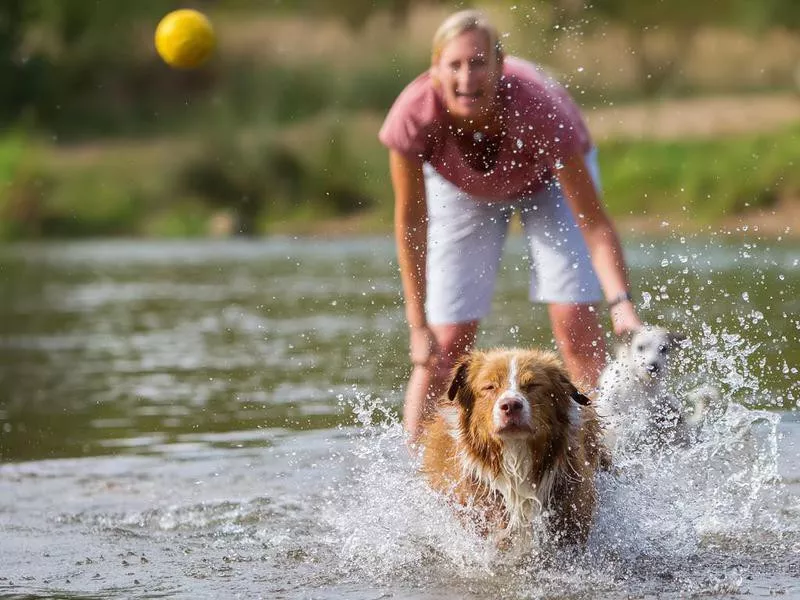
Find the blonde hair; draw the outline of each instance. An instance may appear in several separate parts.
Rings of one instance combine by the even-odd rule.
[[[482,12],[472,9],[457,12],[449,16],[439,27],[433,36],[431,62],[435,64],[441,55],[444,48],[451,40],[468,31],[480,31],[485,33],[488,39],[489,45],[494,51],[494,58],[499,64],[503,59],[503,52],[498,31],[495,27]]]

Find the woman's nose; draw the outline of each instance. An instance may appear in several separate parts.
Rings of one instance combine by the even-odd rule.
[[[475,71],[469,66],[464,66],[459,69],[457,80],[460,88],[464,91],[469,91],[475,82]]]

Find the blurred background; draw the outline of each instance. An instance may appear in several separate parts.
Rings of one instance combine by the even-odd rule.
[[[798,597],[800,344],[800,0],[501,0],[476,4],[403,0],[0,0],[0,595],[4,598],[394,598]],[[385,151],[376,137],[386,112],[401,89],[428,66],[431,36],[447,13],[479,5],[498,23],[507,51],[541,63],[566,85],[581,106],[599,147],[606,201],[621,231],[641,318],[686,334],[690,343],[677,358],[675,392],[711,381],[729,403],[725,419],[713,419],[702,444],[687,453],[628,459],[633,471],[603,493],[596,549],[565,564],[535,555],[518,564],[495,564],[418,485],[398,425],[409,368],[406,321],[391,230],[393,206]],[[513,236],[499,273],[491,315],[480,325],[479,346],[524,345],[555,346],[546,309],[527,299],[528,254],[521,236]],[[162,16],[177,8],[199,8],[213,21],[219,43],[213,59],[195,71],[170,70],[156,54],[153,35]]]
[[[192,237],[289,233],[373,233],[390,231],[392,204],[385,153],[375,137],[386,111],[400,90],[428,65],[430,38],[443,16],[467,3],[402,0],[248,0],[114,3],[95,0],[3,0],[0,9],[0,239],[104,237]],[[779,233],[798,220],[800,133],[800,4],[795,0],[740,0],[645,2],[634,0],[532,0],[471,3],[487,11],[500,25],[508,51],[542,63],[567,85],[584,110],[599,146],[607,201],[612,214],[642,227],[667,219],[697,228],[750,220]],[[152,46],[155,26],[168,10],[193,7],[209,15],[218,34],[218,48],[211,62],[194,71],[174,71],[161,62]]]

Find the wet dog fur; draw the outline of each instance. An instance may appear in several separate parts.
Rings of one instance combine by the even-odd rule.
[[[662,327],[646,326],[631,336],[630,340],[619,347],[614,359],[610,361],[601,373],[595,407],[605,424],[605,442],[611,449],[616,448],[622,440],[631,441],[637,445],[662,446],[666,444],[685,444],[690,441],[701,420],[707,403],[714,400],[719,394],[710,392],[708,386],[688,391],[686,397],[688,408],[667,387],[670,377],[672,355],[686,337]]]
[[[601,428],[593,407],[571,382],[556,354],[548,351],[519,349],[497,349],[488,352],[472,351],[456,365],[451,383],[434,416],[427,424],[420,439],[423,471],[433,489],[444,494],[461,509],[483,534],[493,536],[501,547],[510,538],[529,535],[535,519],[542,516],[555,541],[566,543],[584,543],[589,533],[596,504],[595,472],[610,463],[610,457],[602,442]]]

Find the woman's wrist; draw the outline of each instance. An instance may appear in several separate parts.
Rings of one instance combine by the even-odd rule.
[[[612,309],[617,306],[623,303],[628,302],[633,302],[633,297],[630,291],[625,290],[619,293],[615,296],[607,301],[607,308]]]
[[[641,320],[636,313],[635,307],[632,301],[625,300],[620,302],[613,307],[609,308],[610,315],[614,330],[617,335],[621,335],[639,330],[642,326]]]
[[[412,303],[407,303],[405,313],[406,321],[410,330],[422,329],[428,327],[427,316],[423,303],[414,302]]]
[[[410,330],[414,330],[428,328],[427,317],[424,314],[422,315],[407,316],[407,325]]]

